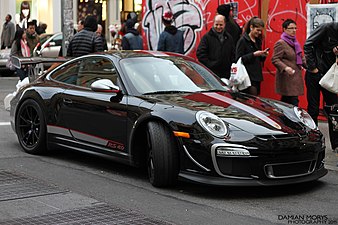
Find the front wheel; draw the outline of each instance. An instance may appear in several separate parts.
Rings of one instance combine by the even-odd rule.
[[[47,148],[46,143],[46,125],[43,112],[40,106],[35,100],[29,99],[24,102],[20,107],[17,113],[16,118],[16,131],[20,145],[21,145],[25,152],[32,154],[40,154],[46,151]]]
[[[172,133],[167,127],[162,124],[158,122],[151,122],[148,124],[147,137],[148,157],[147,164],[149,180],[152,185],[156,187],[162,187],[171,186],[176,183],[179,170],[179,159],[177,146]]]

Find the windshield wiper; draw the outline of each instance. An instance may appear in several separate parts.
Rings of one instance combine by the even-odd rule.
[[[144,95],[160,94],[168,94],[183,93],[193,93],[190,91],[174,90],[167,90],[163,91],[157,91],[144,93]]]
[[[229,90],[223,90],[225,89],[221,90],[223,89],[211,89],[207,90],[202,90],[198,92],[226,92]]]

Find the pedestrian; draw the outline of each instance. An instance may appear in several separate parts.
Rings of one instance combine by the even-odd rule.
[[[325,104],[325,112],[329,116],[331,107],[338,103],[337,95],[328,91],[320,86],[319,82],[322,77],[337,60],[338,50],[338,22],[332,22],[319,25],[307,39],[304,45],[304,51],[307,64],[307,69],[305,75],[305,83],[307,90],[307,98],[308,104],[307,108],[308,112],[317,125],[318,123],[318,119],[320,103],[320,93],[322,93]],[[334,131],[332,121],[328,119],[331,146],[333,150],[338,150],[338,131]]]
[[[184,38],[183,36],[184,32],[179,30],[173,25],[172,24],[174,20],[173,13],[170,11],[165,11],[162,17],[162,21],[165,27],[164,31],[160,34],[159,41],[158,40],[157,50],[159,51],[174,52],[182,54],[184,54]]]
[[[123,36],[127,33],[127,27],[126,23],[129,19],[130,20],[133,22],[134,25],[137,21],[138,20],[138,16],[137,13],[132,11],[127,14],[127,16],[126,20],[122,24],[120,29],[118,33],[118,35],[122,37]]]
[[[265,60],[269,49],[262,50],[262,33],[264,28],[264,24],[263,20],[257,17],[253,17],[246,23],[248,23],[246,27],[245,31],[239,40],[236,47],[236,61],[242,56],[242,61],[248,73],[251,82],[251,86],[243,90],[243,92],[256,96],[260,94],[261,87],[261,83],[263,80],[263,76],[262,71],[263,63]]]
[[[212,71],[221,78],[225,78],[229,79],[230,77],[231,64],[235,61],[235,48],[233,40],[230,34],[225,31],[225,17],[222,15],[215,15],[214,20],[213,27],[203,36],[199,44],[196,54],[198,60]]]
[[[80,32],[84,27],[84,19],[80,19],[78,22],[77,27],[77,32]]]
[[[19,28],[16,32],[15,34],[15,38],[12,45],[10,54],[11,56],[24,57],[30,57],[31,55],[30,49],[27,42],[27,35],[24,29]],[[25,67],[23,67],[19,69],[16,68],[15,70],[21,81],[28,76],[27,68]]]
[[[17,29],[19,28],[26,29],[28,28],[28,23],[30,20],[30,5],[28,1],[22,1],[20,7],[20,14],[16,14],[15,18]]]
[[[46,33],[47,25],[46,23],[39,23],[39,27],[38,25],[36,31],[38,35],[40,35]]]
[[[103,50],[106,51],[108,50],[108,47],[107,42],[102,32],[103,30],[103,28],[101,24],[98,24],[98,27],[96,31],[96,34],[101,37],[103,46]]]
[[[36,24],[32,21],[28,22],[27,25],[28,27],[26,31],[27,39],[27,43],[30,49],[30,54],[33,55],[33,54],[37,47],[38,48],[40,44],[40,40],[39,35],[35,32]]]
[[[234,41],[235,47],[242,33],[242,30],[235,20],[233,18],[232,14],[232,10],[231,3],[228,4],[223,4],[218,6],[217,9],[217,13],[222,15],[225,16],[226,20],[226,24],[225,29],[232,37]]]
[[[133,19],[128,19],[125,24],[127,29],[126,28],[126,33],[122,38],[122,49],[125,50],[142,50],[143,48],[143,40],[140,34],[134,27],[135,23]]]
[[[67,56],[76,57],[96,52],[102,52],[103,50],[102,38],[100,36],[96,35],[96,32],[98,25],[97,21],[95,17],[90,15],[85,18],[84,25],[84,29],[74,35],[72,39],[69,44],[67,52]]]
[[[6,18],[5,16],[5,22],[3,25],[3,27],[1,35],[1,49],[10,48],[11,48],[14,39],[15,33],[15,27],[14,23],[11,22],[12,17],[10,14],[7,14]]]
[[[281,101],[291,104],[298,107],[299,101],[298,96],[303,95],[304,93],[304,87],[302,75],[302,66],[306,67],[305,57],[302,54],[302,48],[297,39],[296,40],[296,35],[297,25],[295,21],[291,19],[286,19],[282,25],[283,32],[280,39],[275,43],[273,55],[271,60],[273,64],[277,69],[275,79],[275,85],[276,93],[281,95]]]

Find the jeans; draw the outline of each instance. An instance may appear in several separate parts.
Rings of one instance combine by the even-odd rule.
[[[295,106],[298,106],[299,102],[298,96],[282,96],[281,98],[281,102],[282,100],[283,102],[291,104]]]
[[[22,69],[16,69],[16,72],[19,78],[20,78],[20,82],[21,81],[28,76],[28,74],[26,70]]]
[[[331,106],[338,103],[337,94],[333,93],[330,92],[323,88],[319,85],[319,82],[323,75],[324,74],[318,73],[312,73],[308,71],[306,71],[305,78],[305,82],[307,90],[307,97],[308,105],[307,110],[311,117],[312,117],[316,124],[318,124],[318,120],[320,101],[320,93],[322,93],[324,101],[326,106]],[[338,146],[338,133],[333,131],[332,126],[328,120],[329,126],[330,141],[333,149]]]

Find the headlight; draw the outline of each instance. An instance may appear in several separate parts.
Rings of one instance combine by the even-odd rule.
[[[211,113],[204,111],[200,111],[196,113],[196,119],[201,126],[212,135],[220,138],[224,138],[224,136],[228,133],[228,129],[224,122],[217,116]]]
[[[316,129],[317,127],[317,126],[309,114],[304,110],[297,107],[294,107],[294,112],[300,121],[305,125],[311,129]]]

